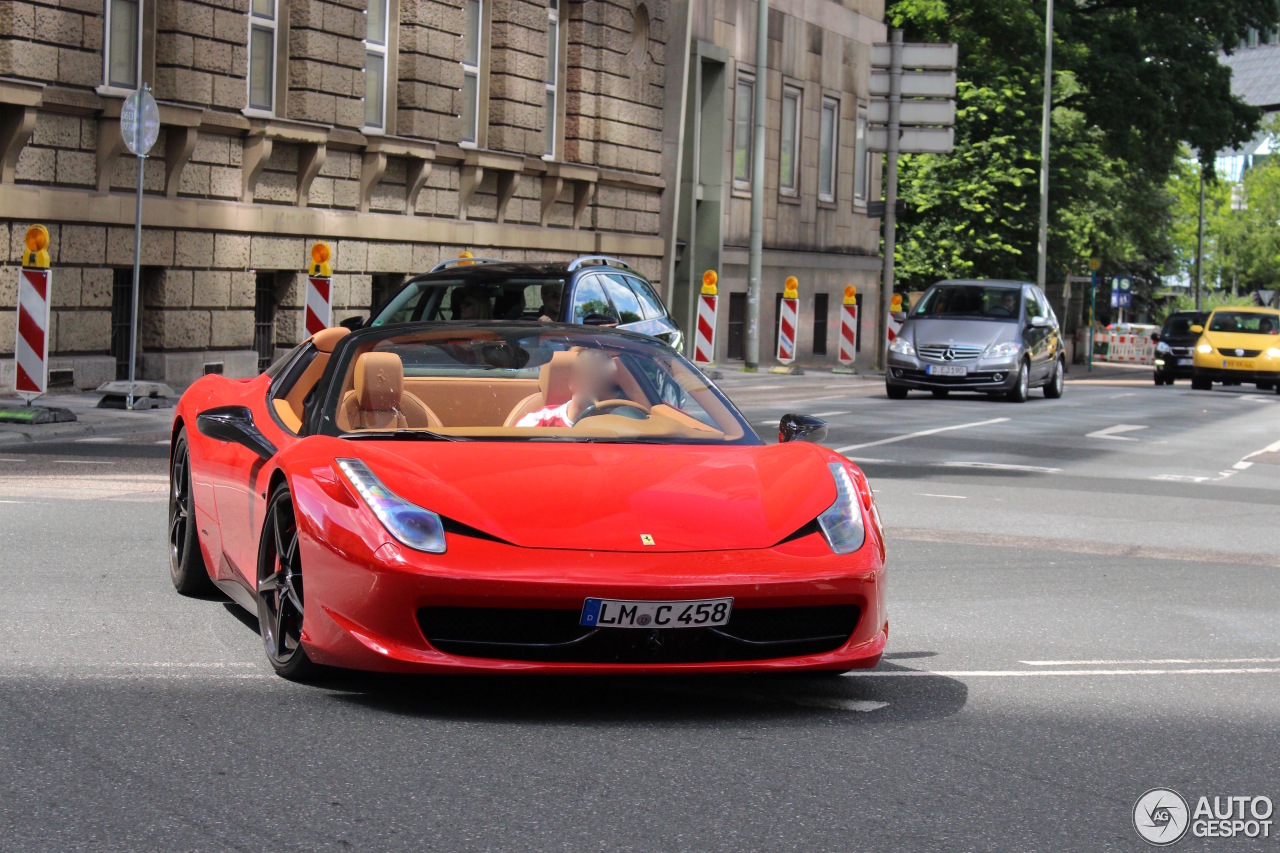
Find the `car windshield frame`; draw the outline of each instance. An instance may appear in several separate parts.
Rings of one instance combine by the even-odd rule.
[[[681,354],[649,336],[619,330],[558,323],[553,324],[447,321],[434,323],[392,324],[361,329],[343,338],[336,348],[322,379],[324,394],[310,421],[308,434],[370,439],[382,434],[388,440],[404,440],[417,431],[424,440],[591,443],[658,444],[669,446],[755,446],[765,444],[742,413],[700,369]],[[591,420],[582,418],[573,427],[543,428],[494,426],[487,424],[448,427],[343,429],[338,412],[351,383],[356,357],[368,351],[389,351],[388,341],[398,341],[409,347],[419,341],[422,346],[467,344],[511,349],[513,344],[535,338],[546,352],[601,350],[623,361],[651,408],[664,404],[694,428],[674,434],[607,434],[608,430],[584,429],[579,437],[571,433]],[[471,366],[473,371],[504,370],[505,378],[536,379],[541,366],[550,361],[550,353],[544,360],[515,367]],[[646,358],[652,364],[670,364],[673,370],[658,377],[669,386],[664,392],[643,370]],[[682,408],[666,396],[672,392],[687,394],[711,423]],[[414,379],[447,379],[448,372],[421,374]],[[529,375],[514,376],[512,371],[523,371]],[[705,429],[707,439],[695,434]]]
[[[908,316],[913,319],[964,320],[1019,322],[1026,304],[1022,285],[998,284],[983,282],[946,282],[932,285]],[[1005,309],[1003,305],[997,304],[1007,293],[1015,296],[1016,304],[1009,315],[985,313],[993,308]],[[954,305],[954,300],[963,295],[965,305]],[[977,291],[976,295],[964,291]]]

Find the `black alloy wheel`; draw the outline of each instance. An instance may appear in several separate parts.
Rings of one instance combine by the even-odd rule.
[[[1019,363],[1019,371],[1016,383],[1013,389],[1008,392],[1007,399],[1012,402],[1019,403],[1023,403],[1028,399],[1030,390],[1030,372],[1028,363],[1025,360]]]
[[[1044,396],[1049,399],[1058,399],[1062,397],[1065,389],[1065,361],[1060,357],[1056,360],[1052,373],[1043,388]]]
[[[940,399],[948,398],[950,392],[949,389],[933,389],[931,392],[933,397]]]
[[[298,526],[288,485],[282,482],[273,492],[267,508],[258,561],[258,615],[261,635],[269,662],[278,674],[292,680],[306,680],[315,676],[318,670],[308,657],[301,643],[304,614],[304,586],[299,550]]]
[[[171,577],[175,589],[183,595],[200,596],[212,593],[214,588],[202,556],[197,536],[194,497],[193,493],[188,442],[183,428],[174,443],[171,460],[168,523]]]
[[[889,399],[896,400],[902,400],[907,398],[908,390],[906,387],[886,383],[886,393]]]

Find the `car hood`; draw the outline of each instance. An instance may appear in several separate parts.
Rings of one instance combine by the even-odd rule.
[[[716,447],[570,443],[489,442],[362,442],[346,442],[392,491],[447,518],[521,547],[582,550],[654,552],[754,549],[771,547],[806,525],[835,501],[836,491],[827,463],[836,457],[814,444],[797,443],[781,445]],[[653,546],[643,544],[642,534],[653,538]]]
[[[1272,347],[1280,347],[1280,336],[1231,332],[1206,332],[1202,337],[1216,349],[1226,351],[1237,349],[1254,350],[1265,350]]]
[[[913,344],[963,344],[984,347],[1000,342],[1018,340],[1018,323],[1010,321],[996,321],[976,319],[910,318],[903,333],[910,334]]]

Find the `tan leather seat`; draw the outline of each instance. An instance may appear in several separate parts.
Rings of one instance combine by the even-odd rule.
[[[393,353],[369,352],[359,356],[355,363],[353,381],[354,388],[345,395],[339,408],[337,420],[339,428],[344,431],[366,429],[437,428],[443,425],[440,420],[420,399],[404,390],[403,364],[399,356]]]
[[[573,351],[554,352],[551,360],[542,366],[539,373],[539,391],[526,397],[511,412],[504,423],[504,427],[514,427],[521,418],[528,414],[550,406],[558,406],[568,401],[571,396],[570,381],[578,353]]]

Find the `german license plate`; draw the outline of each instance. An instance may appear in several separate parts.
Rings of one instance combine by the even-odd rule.
[[[1228,369],[1245,370],[1254,370],[1255,364],[1252,360],[1226,359],[1223,364],[1224,368]]]
[[[647,601],[586,598],[580,620],[580,625],[592,627],[651,629],[656,628],[683,628],[724,626],[728,623],[732,608],[733,598],[671,601]]]
[[[1176,362],[1178,366],[1186,366],[1191,365],[1193,360],[1190,358],[1179,358]]]
[[[926,374],[937,376],[965,376],[967,373],[967,368],[963,366],[953,365],[931,365],[926,365]]]

